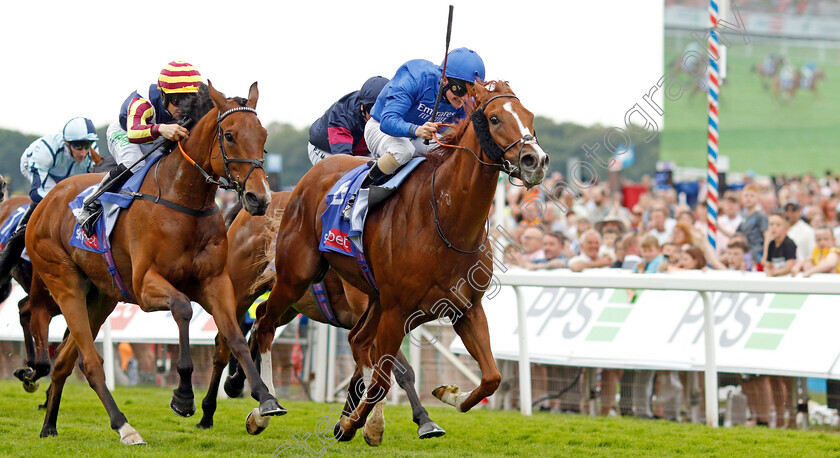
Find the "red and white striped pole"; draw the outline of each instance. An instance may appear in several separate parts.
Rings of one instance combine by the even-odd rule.
[[[718,117],[720,86],[720,71],[718,66],[720,54],[720,44],[718,34],[718,26],[719,12],[717,0],[710,0],[709,14],[710,18],[710,31],[708,39],[709,53],[709,64],[707,68],[708,90],[708,133],[707,202],[708,239],[713,249],[716,249],[717,223],[719,189],[717,165],[719,138],[719,121]]]

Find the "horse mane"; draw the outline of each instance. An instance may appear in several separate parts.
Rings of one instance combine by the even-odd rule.
[[[270,242],[266,250],[256,255],[254,265],[260,265],[265,266],[260,274],[253,283],[248,292],[252,294],[266,285],[273,287],[273,283],[276,278],[276,268],[274,264],[276,249],[276,235],[279,229],[285,208],[279,208],[273,211],[269,210],[265,216],[267,223],[267,228],[263,234],[270,234]]]
[[[215,108],[214,104],[210,96],[208,86],[204,83],[200,83],[199,87],[198,96],[186,99],[180,107],[182,119],[188,117],[194,121],[190,130],[208,113]],[[239,97],[227,98],[234,101],[240,106],[245,106],[247,102],[246,98]]]
[[[471,123],[471,117],[473,112],[493,96],[501,94],[514,94],[507,81],[502,81],[492,80],[481,84],[484,90],[478,91],[474,88],[469,88],[469,94],[473,97],[473,102],[468,102],[465,106],[465,110],[466,114],[464,118],[449,126],[449,131],[441,137],[441,142],[452,145],[457,145],[462,139]],[[442,163],[458,149],[448,146],[438,145],[427,152],[422,154],[428,161],[434,165]]]

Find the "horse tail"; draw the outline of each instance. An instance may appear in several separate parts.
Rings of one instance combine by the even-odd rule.
[[[238,214],[243,208],[242,202],[237,199],[236,203],[231,207],[225,211],[224,216],[225,228],[227,232]]]
[[[261,266],[261,273],[253,283],[250,292],[252,294],[259,290],[271,289],[274,285],[276,277],[276,269],[274,261],[276,254],[276,235],[280,225],[285,208],[279,208],[274,211],[266,214],[267,225],[263,234],[268,239],[266,249],[260,253],[256,255],[255,265]]]

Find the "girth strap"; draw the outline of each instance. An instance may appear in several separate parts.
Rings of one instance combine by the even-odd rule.
[[[134,198],[160,204],[185,214],[196,217],[204,217],[212,215],[219,211],[219,207],[215,205],[211,208],[201,211],[186,207],[162,198],[158,196],[155,196],[143,193],[132,192],[121,189],[120,194],[128,195]]]
[[[334,310],[330,302],[326,291],[324,282],[311,284],[311,291],[322,313],[331,325],[338,327],[342,327],[335,315]]]

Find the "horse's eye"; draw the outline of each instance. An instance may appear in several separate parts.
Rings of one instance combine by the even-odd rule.
[[[233,135],[229,133],[225,133],[225,140],[229,142],[233,143],[234,141]]]
[[[499,119],[496,115],[491,115],[490,119],[489,119],[491,124],[495,125],[499,124],[500,120]]]

